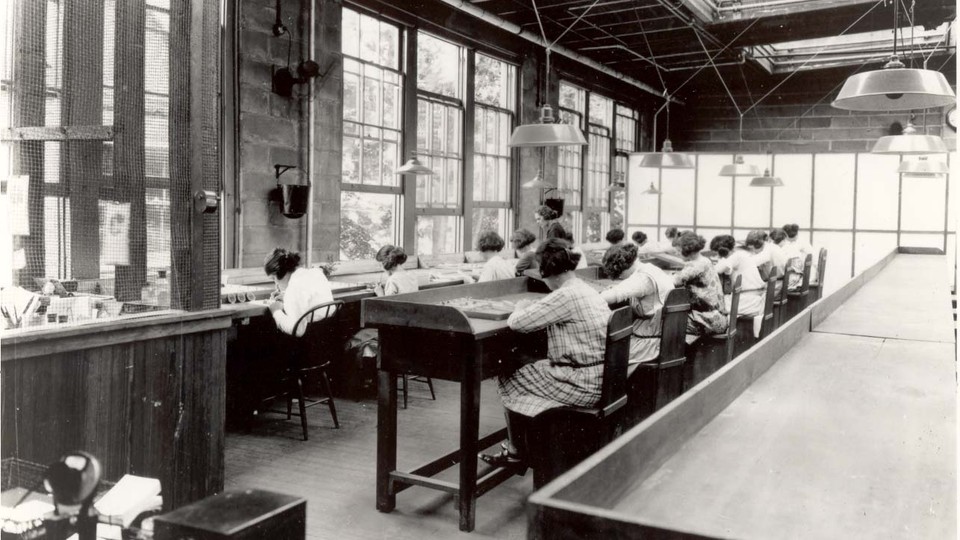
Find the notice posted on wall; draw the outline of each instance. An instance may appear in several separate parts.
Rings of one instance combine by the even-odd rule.
[[[10,234],[14,236],[25,236],[30,234],[29,223],[29,177],[25,175],[14,176],[8,177],[6,181],[6,188]]]
[[[130,252],[129,248],[131,204],[109,201],[101,201],[99,205],[100,213],[100,228],[101,264],[121,266],[130,264]]]

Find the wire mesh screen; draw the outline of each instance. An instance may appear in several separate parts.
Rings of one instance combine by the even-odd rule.
[[[175,160],[189,160],[190,153],[171,154],[171,91],[181,89],[189,101],[189,60],[172,67],[170,51],[190,51],[190,31],[171,33],[171,8],[189,26],[191,1],[171,0],[10,0],[0,3],[0,19],[3,53],[0,68],[0,177],[3,181],[2,230],[0,286],[16,285],[32,291],[59,285],[78,296],[86,294],[121,303],[124,312],[171,306],[171,270],[189,278],[190,268],[173,268],[171,204],[175,190],[171,184],[172,170],[188,170],[182,177],[189,203],[190,168]],[[218,262],[219,230],[215,215],[203,217],[205,242],[198,248]],[[210,175],[216,185],[217,129],[189,143],[203,146],[214,164]],[[93,308],[70,314],[76,318],[118,315],[118,309],[97,311]],[[217,111],[216,91],[207,93],[203,106]],[[216,2],[202,3],[216,21]],[[204,297],[218,298],[216,289]],[[185,237],[180,245],[190,245]]]

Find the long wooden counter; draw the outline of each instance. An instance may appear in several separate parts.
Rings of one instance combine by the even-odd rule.
[[[196,312],[166,312],[117,320],[4,333],[0,369],[2,432],[1,455],[43,464],[50,463],[69,451],[83,449],[98,457],[104,468],[104,479],[115,480],[127,473],[160,478],[166,508],[172,508],[210,495],[223,489],[223,456],[226,337],[231,325],[230,312],[221,309]]]
[[[720,371],[530,498],[530,538],[656,538],[885,537],[951,538],[956,536],[956,371],[948,289],[942,278],[943,257],[893,254],[809,308]]]

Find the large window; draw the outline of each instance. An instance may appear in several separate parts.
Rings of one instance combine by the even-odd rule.
[[[471,249],[475,248],[477,239],[484,231],[493,230],[508,238],[512,224],[510,209],[511,203],[511,179],[513,175],[513,166],[510,149],[507,145],[514,125],[514,112],[516,108],[516,67],[488,56],[477,54],[475,72],[474,149],[473,168],[473,204]]]
[[[628,153],[636,151],[636,145],[639,122],[639,115],[638,111],[617,104],[616,109],[615,123],[616,142],[614,164],[614,180],[625,185],[627,178]],[[610,228],[624,228],[626,192],[622,190],[613,192],[611,196],[610,217]]]
[[[417,39],[417,155],[435,174],[417,176],[417,254],[434,254],[454,252],[460,249],[459,233],[461,224],[464,151],[463,136],[465,63],[466,53],[465,48],[420,32]]]
[[[346,260],[373,258],[380,246],[398,242],[400,228],[399,210],[401,187],[396,171],[400,163],[403,78],[400,61],[400,31],[398,27],[344,7],[342,36],[344,79],[343,100],[343,146],[341,206],[340,258]]]
[[[559,151],[558,178],[558,190],[564,195],[566,211],[572,211],[579,210],[581,204],[583,152],[580,146],[560,146]],[[583,120],[586,110],[586,92],[561,80],[559,98],[559,117],[561,122],[578,126],[582,128]],[[575,228],[574,235],[578,233]]]

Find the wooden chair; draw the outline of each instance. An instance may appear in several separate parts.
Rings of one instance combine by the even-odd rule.
[[[796,291],[788,291],[787,295],[789,302],[787,303],[785,312],[786,316],[785,322],[797,315],[806,307],[811,274],[812,258],[812,254],[807,254],[804,259],[803,272],[803,276],[800,289]]]
[[[608,321],[601,396],[595,407],[560,407],[545,411],[531,419],[522,447],[529,466],[534,469],[534,485],[538,488],[568,470],[612,440],[622,431],[621,411],[627,403],[626,384],[632,326],[632,308],[624,307],[614,311]]]
[[[636,424],[680,395],[683,390],[683,371],[686,360],[686,333],[687,319],[691,308],[689,291],[684,288],[678,288],[669,292],[661,312],[660,348],[658,357],[654,360],[641,363],[629,377],[628,382],[629,407],[625,420],[628,427]]]
[[[402,374],[398,374],[398,379],[400,379],[400,386],[399,390],[402,392],[403,402],[403,409],[406,409],[408,404],[408,381],[413,381],[427,384],[432,400],[436,400],[434,388],[430,377],[420,376],[409,376],[403,372]]]
[[[324,346],[331,336],[330,327],[338,323],[336,319],[343,305],[343,301],[334,301],[312,307],[302,315],[294,326],[294,333],[285,344],[289,344],[288,364],[281,374],[280,389],[277,394],[264,398],[263,402],[285,397],[287,418],[300,416],[303,440],[308,440],[308,426],[306,409],[314,405],[327,404],[334,423],[335,428],[339,428],[338,418],[327,372],[331,361],[328,352],[333,349]],[[317,374],[327,396],[317,400],[309,400],[305,397],[304,388],[309,376]],[[292,400],[297,398],[299,413],[292,412]]]
[[[761,328],[759,337],[755,338],[753,334],[753,323],[754,317],[738,317],[737,322],[738,327],[734,353],[735,357],[739,355],[767,336],[775,329],[774,320],[774,305],[777,279],[777,270],[773,269],[771,275],[768,277],[767,282]]]
[[[687,348],[687,364],[684,370],[684,390],[689,389],[708,377],[733,359],[738,330],[737,320],[739,299],[742,288],[741,284],[742,278],[738,274],[733,280],[730,309],[728,315],[728,328],[726,333],[701,336]]]
[[[825,268],[827,257],[827,248],[820,248],[818,256],[818,264],[816,281],[811,280],[809,284],[810,293],[807,300],[808,305],[822,298],[822,286],[825,274]]]
[[[792,269],[794,259],[790,259],[785,266],[785,270],[783,276],[776,279],[780,285],[780,289],[773,306],[774,320],[774,329],[779,328],[786,319],[784,315],[789,299],[787,295],[788,291],[789,283],[794,272]]]

